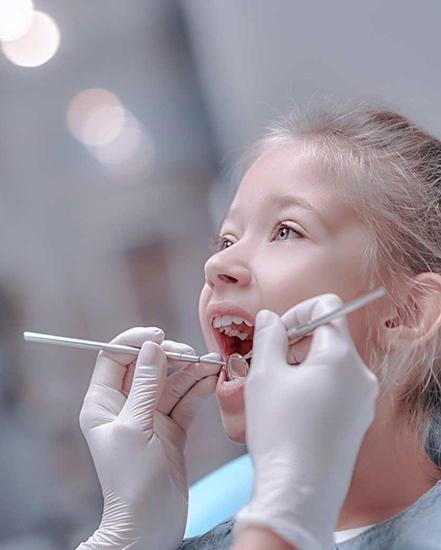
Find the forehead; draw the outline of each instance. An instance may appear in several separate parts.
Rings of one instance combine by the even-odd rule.
[[[336,191],[336,186],[330,174],[302,148],[297,146],[289,146],[267,154],[256,161],[247,172],[241,182],[233,202],[221,223],[221,227],[225,221],[254,212],[261,214],[266,211],[276,211],[286,207],[293,206],[303,209],[308,215],[317,217],[327,226],[334,224],[344,215],[345,219],[351,216],[349,210],[345,205]]]

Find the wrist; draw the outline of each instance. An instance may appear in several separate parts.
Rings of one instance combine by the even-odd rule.
[[[256,526],[251,526],[242,530],[240,534],[235,538],[232,550],[261,550],[259,549],[267,550],[269,547],[272,550],[301,550],[298,548],[293,546],[273,532],[264,528]]]
[[[265,507],[261,507],[252,501],[250,504],[241,509],[236,516],[234,526],[234,538],[239,538],[244,531],[256,528],[265,529],[274,533],[281,539],[290,545],[300,550],[321,550],[333,548],[333,527],[327,527],[322,523],[312,522],[310,518],[305,518],[304,514],[297,516],[290,511],[289,514],[277,509],[269,510]]]
[[[253,501],[262,508],[266,507],[279,513],[289,514],[290,512],[299,517],[305,514],[304,509],[307,516],[316,518],[320,524],[327,523],[333,528],[338,519],[339,511],[344,501],[350,485],[354,465],[343,458],[338,462],[332,458],[331,451],[326,456],[308,455],[299,448],[293,452],[272,452],[254,461]]]
[[[145,550],[146,546],[140,538],[132,538],[128,539],[127,535],[122,535],[119,530],[110,530],[103,528],[100,526],[87,541],[80,544],[75,550]]]
[[[175,550],[181,543],[184,535],[186,522],[188,505],[183,496],[179,493],[174,506],[164,507],[157,503],[152,507],[146,506],[134,506],[124,503],[114,495],[104,491],[104,507],[101,521],[99,527],[87,541],[78,546],[76,550],[147,550]]]
[[[333,547],[333,533],[336,524],[341,503],[337,503],[327,495],[330,486],[325,481],[314,478],[306,472],[301,470],[295,460],[279,455],[268,462],[255,464],[255,472],[252,497],[248,505],[241,509],[236,516],[235,531],[239,534],[244,528],[252,526],[269,529],[293,546],[297,546],[301,550],[320,550]]]

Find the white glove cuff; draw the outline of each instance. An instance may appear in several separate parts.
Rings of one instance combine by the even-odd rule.
[[[250,502],[237,513],[235,520],[235,534],[248,525],[255,525],[272,530],[283,539],[300,550],[330,550],[334,547],[333,534],[333,529],[335,521],[335,510],[326,501],[323,487],[318,488],[312,484],[300,483],[293,472],[292,461],[287,462],[279,455],[276,462],[267,463],[265,469],[255,467],[253,494]]]
[[[252,510],[252,506],[246,506],[240,510],[236,516],[233,531],[235,537],[246,527],[253,525],[271,530],[287,542],[299,550],[330,550],[333,545],[333,541],[322,543],[317,540],[309,531],[298,524],[294,524],[291,517],[288,521],[282,517],[275,517],[267,513],[263,514]]]

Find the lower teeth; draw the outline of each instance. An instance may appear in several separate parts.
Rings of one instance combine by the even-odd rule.
[[[245,378],[237,378],[235,379],[230,381],[226,380],[224,382],[225,385],[231,385],[229,386],[238,385],[244,382],[245,380]]]

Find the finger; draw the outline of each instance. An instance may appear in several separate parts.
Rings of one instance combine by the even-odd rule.
[[[158,406],[158,411],[166,415],[168,415],[177,404],[187,393],[190,389],[202,379],[208,376],[216,375],[220,372],[221,366],[202,362],[198,363],[187,363],[184,367],[167,378],[164,391]],[[221,360],[220,354],[214,352],[203,356],[209,359]]]
[[[144,431],[151,431],[153,434],[153,419],[156,408],[163,391],[167,374],[167,360],[164,352],[158,344],[148,341],[143,344],[136,365],[132,385],[126,402],[121,413],[122,416],[127,416],[132,420]]]
[[[171,413],[170,417],[186,432],[190,426],[195,417],[215,391],[218,379],[217,375],[212,375],[201,380],[191,388],[191,389],[178,403]]]
[[[123,381],[128,365],[136,362],[137,356],[132,354],[128,354],[117,352],[100,351],[98,355],[91,381],[91,386],[95,385],[109,387],[121,391],[123,386]],[[160,344],[164,337],[164,332],[160,329],[156,327],[136,327],[128,330],[115,337],[110,343],[115,344],[132,346],[140,348],[145,341],[152,341]]]
[[[343,305],[343,301],[335,294],[327,293],[307,299],[297,304],[284,313],[281,317],[282,320],[288,330],[297,327],[304,325],[310,321],[313,321],[319,317],[334,310]]]
[[[253,352],[251,362],[251,368],[250,372],[255,374],[264,373],[275,364],[285,364],[287,355],[288,341],[286,329],[280,317],[274,312],[267,310],[262,310],[258,312],[255,321],[255,327],[253,343]]]
[[[159,346],[165,351],[171,351],[177,353],[182,353],[194,355],[196,353],[195,350],[186,344],[175,342],[168,340],[164,340]],[[132,384],[136,361],[136,356],[131,363],[126,366],[126,372],[123,379],[122,392],[126,398],[127,397]],[[188,364],[187,362],[171,359],[167,357],[168,367],[175,368],[180,368],[184,365]]]
[[[195,350],[186,344],[176,342],[169,340],[164,340],[160,345],[164,352],[169,351],[169,352],[182,353],[194,355],[196,353]],[[124,376],[122,388],[122,392],[126,398],[127,397],[131,387],[133,379],[136,361],[136,357],[128,366]],[[189,363],[172,359],[167,357],[167,366],[171,368],[179,368]]]
[[[88,389],[85,396],[80,414],[80,426],[86,430],[93,426],[112,421],[119,415],[123,407],[131,385],[132,374],[137,357],[130,354],[118,354],[118,352],[99,352]],[[112,340],[112,343],[141,347],[142,343],[148,340],[161,342],[165,333],[155,327],[138,327],[127,330]]]
[[[307,355],[312,340],[312,336],[308,336],[303,338],[295,343],[289,346],[287,358],[288,363],[292,365],[298,365],[304,361]]]
[[[313,355],[316,359],[321,355],[328,358],[328,363],[330,355],[338,353],[347,348],[348,344],[354,346],[347,322],[346,316],[342,316],[331,320],[327,323],[316,328],[312,334],[312,340],[307,354],[303,363],[308,366],[308,359]],[[300,326],[334,311],[343,305],[342,299],[335,294],[323,294],[307,300],[295,306],[283,316],[284,324],[290,326]]]
[[[190,346],[184,343],[177,342],[169,340],[164,340],[160,345],[163,350],[169,352],[180,353],[192,355],[196,355],[195,350]],[[172,368],[180,368],[184,365],[188,363],[174,359],[167,358],[168,366]]]

